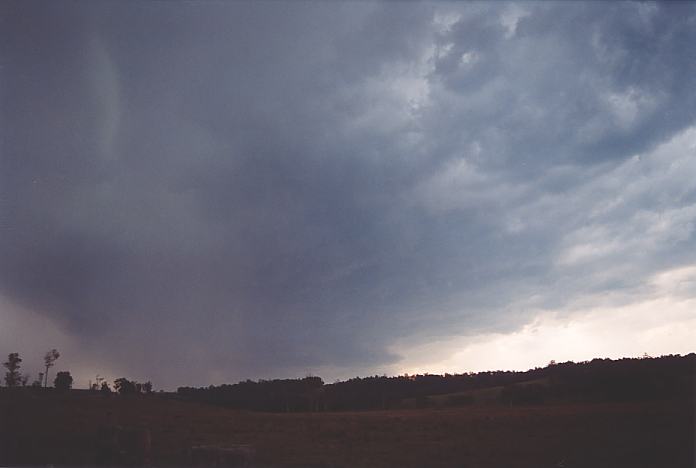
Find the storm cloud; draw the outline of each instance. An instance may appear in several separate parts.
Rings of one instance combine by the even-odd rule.
[[[255,2],[5,2],[1,8],[0,295],[15,306],[44,318],[74,341],[74,357],[170,386],[318,372],[338,376],[387,371],[403,359],[394,343],[422,344],[450,337],[519,330],[543,310],[567,316],[598,302],[624,303],[652,294],[656,274],[695,264],[696,174],[696,9],[691,3],[527,3],[511,4]],[[23,340],[42,347],[46,331],[33,327]]]

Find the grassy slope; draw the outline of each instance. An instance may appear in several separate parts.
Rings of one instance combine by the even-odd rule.
[[[152,432],[153,463],[161,465],[182,463],[184,449],[192,444],[250,444],[257,448],[257,462],[264,466],[409,467],[659,467],[693,467],[693,401],[612,404],[574,404],[508,408],[496,406],[447,409],[408,410],[377,412],[281,414],[249,413],[150,397],[118,398],[76,393],[65,395],[48,394],[38,395],[0,393],[0,429],[6,457],[12,452],[17,458],[0,463],[43,464],[90,463],[93,447],[93,433],[109,422],[129,427],[149,427]]]

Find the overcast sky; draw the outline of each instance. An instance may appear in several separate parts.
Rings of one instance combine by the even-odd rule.
[[[696,3],[614,3],[218,2],[3,2],[0,7],[0,355],[19,351],[26,371],[38,373],[44,351],[56,347],[62,352],[56,370],[71,370],[80,387],[96,374],[153,381],[156,388],[228,382],[249,378],[323,376],[327,381],[359,375],[525,368],[557,360],[696,352]]]

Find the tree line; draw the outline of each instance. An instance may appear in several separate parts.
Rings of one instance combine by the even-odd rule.
[[[688,397],[694,393],[696,374],[696,353],[685,356],[672,355],[653,358],[595,359],[591,361],[558,363],[550,362],[548,366],[523,372],[513,371],[499,371],[440,375],[426,374],[416,375],[359,377],[327,385],[318,377],[307,377],[300,379],[245,381],[236,384],[202,387],[179,387],[176,395],[182,399],[242,409],[273,412],[340,411],[387,409],[404,407],[404,401],[413,401],[416,407],[427,407],[439,396],[444,395],[445,405],[458,406],[474,403],[473,391],[491,388],[497,389],[495,403],[509,405],[538,404],[550,401],[623,401]]]
[[[29,385],[30,375],[20,372],[22,359],[17,352],[8,354],[7,361],[2,364],[6,370],[4,378],[5,386],[9,388],[29,387],[34,388],[47,388],[49,380],[49,371],[61,355],[55,348],[45,353],[44,360],[45,372],[40,372],[35,380]],[[89,389],[93,391],[98,391],[109,394],[113,391],[122,395],[145,394],[153,393],[153,384],[149,381],[142,383],[122,377],[114,380],[113,389],[105,379],[97,375],[95,383],[90,382]],[[53,381],[53,387],[58,390],[65,391],[70,390],[73,385],[73,378],[69,371],[58,371]]]
[[[4,380],[7,387],[23,387],[27,386],[30,379],[30,374],[24,374],[20,371],[22,359],[19,357],[19,353],[9,353],[7,361],[2,364],[6,369]],[[45,354],[44,359],[45,372],[40,372],[35,380],[31,383],[31,387],[48,387],[49,369],[54,366],[60,354],[56,349],[52,349]],[[73,379],[69,372],[65,371],[57,372],[54,382],[54,387],[58,389],[68,389],[72,387]]]
[[[557,363],[552,361],[545,367],[539,367],[526,371],[498,371],[437,375],[431,374],[359,377],[326,385],[320,377],[310,376],[296,379],[248,380],[233,384],[212,385],[205,387],[178,387],[176,394],[162,394],[167,397],[256,411],[278,412],[343,411],[401,408],[407,406],[426,407],[434,404],[452,406],[476,404],[475,392],[484,389],[495,389],[496,403],[511,405],[538,404],[550,401],[622,401],[687,397],[694,394],[696,375],[696,353],[685,356],[672,355],[655,358],[594,359],[590,361]],[[30,386],[29,376],[20,373],[21,360],[18,353],[11,353],[3,365],[6,369],[4,382],[7,387],[48,387],[49,372],[60,355],[55,349],[45,353],[44,370]],[[153,393],[153,386],[150,381],[140,382],[122,377],[114,380],[112,385],[98,375],[95,381],[89,385],[90,390],[106,394],[135,395]],[[68,371],[56,372],[53,382],[54,389],[65,390],[72,388],[73,378]]]

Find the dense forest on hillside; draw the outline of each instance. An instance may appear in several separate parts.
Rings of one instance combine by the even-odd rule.
[[[181,387],[177,390],[177,397],[186,400],[221,405],[232,408],[274,412],[318,411],[340,411],[403,408],[411,404],[417,407],[425,407],[437,404],[448,406],[461,406],[483,402],[509,405],[538,404],[550,401],[630,401],[681,398],[694,394],[696,375],[696,353],[685,356],[673,355],[652,358],[596,359],[585,362],[550,363],[547,367],[533,369],[525,372],[499,371],[459,374],[430,375],[375,376],[325,384],[321,378],[312,376],[298,379],[248,381],[199,388]],[[484,389],[494,389],[493,398],[480,398]]]

